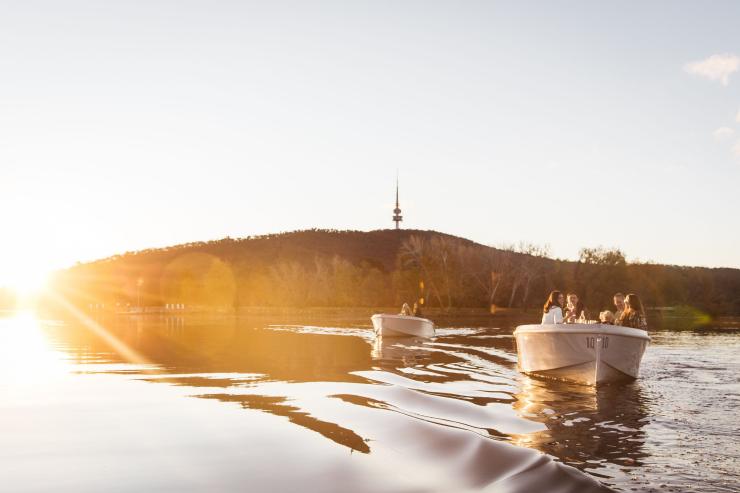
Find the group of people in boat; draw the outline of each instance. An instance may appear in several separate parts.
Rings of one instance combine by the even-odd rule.
[[[401,311],[398,315],[406,316],[423,317],[421,307],[418,303],[414,303],[412,309],[407,302],[402,305]]]
[[[592,321],[585,306],[575,293],[568,293],[567,296],[557,290],[551,292],[543,308],[542,324],[583,323],[591,323],[595,322],[647,330],[647,322],[642,302],[636,294],[631,293],[626,296],[621,293],[616,293],[613,298],[615,311],[606,310],[599,313],[598,321]]]

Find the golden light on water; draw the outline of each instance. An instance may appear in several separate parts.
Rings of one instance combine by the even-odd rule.
[[[0,326],[0,369],[7,375],[13,375],[13,381],[17,384],[25,384],[42,379],[47,379],[64,367],[64,363],[44,335],[41,325],[35,314],[29,311],[20,311],[11,318],[5,319]]]
[[[145,357],[117,337],[103,325],[89,316],[52,289],[46,289],[49,278],[45,273],[38,271],[25,276],[19,276],[13,284],[5,283],[13,289],[17,297],[17,312],[10,318],[4,319],[0,326],[0,358],[3,364],[0,368],[7,366],[11,368],[33,368],[34,372],[47,369],[52,362],[58,370],[59,359],[53,356],[55,352],[46,339],[42,327],[45,322],[39,319],[33,309],[38,299],[43,296],[45,300],[64,312],[69,317],[105,342],[128,363],[148,366],[152,365]]]
[[[13,374],[17,383],[28,383],[57,374],[66,367],[63,359],[44,333],[43,325],[48,322],[42,321],[32,310],[21,310],[11,317],[3,320],[0,324],[0,370],[7,374]],[[151,366],[150,362],[138,352],[119,339],[102,325],[89,317],[58,296],[54,295],[56,301],[71,315],[73,319],[106,343],[128,363],[147,366]]]
[[[143,365],[152,365],[152,363],[137,351],[118,338],[101,324],[86,314],[63,297],[50,291],[48,296],[69,315],[88,330],[104,341],[128,363]]]

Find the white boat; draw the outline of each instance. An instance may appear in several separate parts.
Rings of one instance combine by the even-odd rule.
[[[410,316],[386,314],[376,314],[371,317],[376,336],[387,337],[406,337],[410,336],[417,337],[434,337],[435,331],[433,322],[427,319],[418,317]]]
[[[593,385],[637,378],[642,357],[650,340],[646,331],[632,328],[601,324],[545,324],[519,326],[514,332],[517,349],[519,370],[527,374]]]

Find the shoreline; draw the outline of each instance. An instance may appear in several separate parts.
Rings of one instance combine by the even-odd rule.
[[[314,319],[368,319],[375,313],[398,313],[398,307],[301,307],[279,306],[251,306],[232,308],[218,308],[196,307],[174,310],[155,306],[142,308],[144,310],[116,311],[105,309],[91,310],[87,313],[95,316],[132,317],[164,317],[169,318],[192,317],[251,317],[282,317]],[[423,317],[437,320],[464,319],[485,321],[505,320],[515,318],[531,323],[537,323],[541,314],[538,309],[504,308],[496,309],[494,313],[484,308],[455,308],[447,310],[438,308],[424,308]],[[740,329],[740,315],[723,315],[715,317],[697,316],[688,313],[680,314],[663,310],[648,310],[649,319],[655,321],[654,331],[671,324],[672,330],[710,328],[733,329]],[[56,310],[48,310],[40,307],[32,310],[46,316],[60,316]],[[0,309],[0,314],[9,315],[30,309],[20,307],[16,309]]]

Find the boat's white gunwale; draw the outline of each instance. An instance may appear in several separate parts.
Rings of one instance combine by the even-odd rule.
[[[410,316],[394,314],[375,314],[371,316],[371,320],[377,318],[390,318],[410,320],[416,320],[422,322],[428,322],[433,324],[431,320],[419,317]]]
[[[513,334],[515,336],[522,334],[545,333],[554,334],[558,333],[569,334],[583,334],[606,335],[629,337],[651,340],[648,334],[645,330],[626,327],[602,324],[534,324],[530,325],[524,325],[517,327]]]

